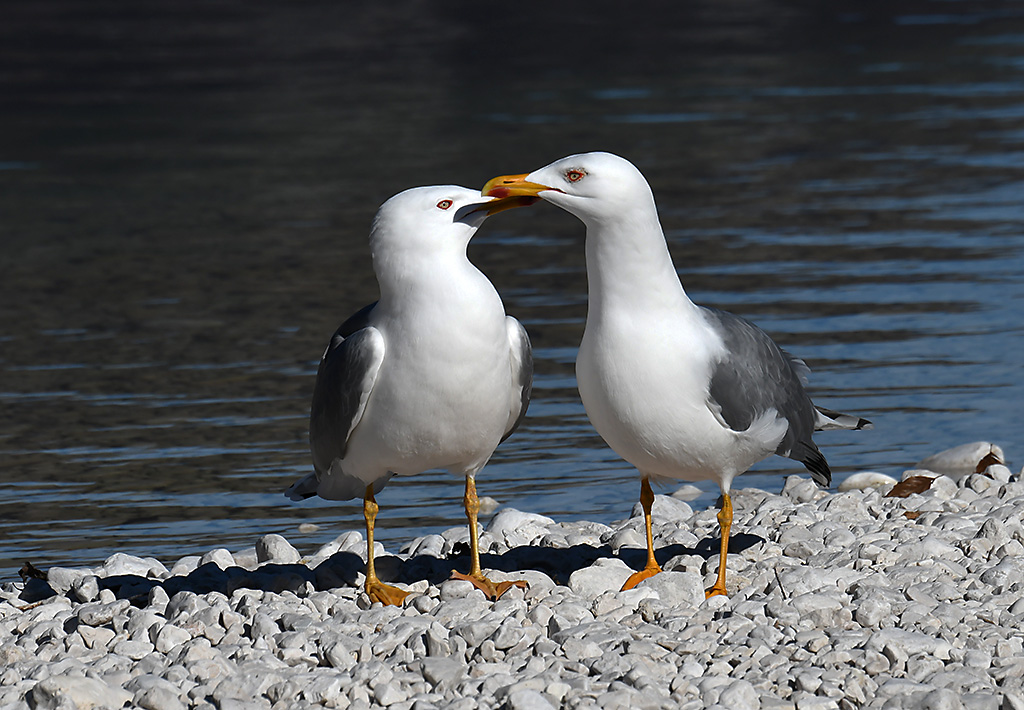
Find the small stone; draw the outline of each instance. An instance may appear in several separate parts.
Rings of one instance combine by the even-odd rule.
[[[833,594],[815,593],[801,594],[790,601],[804,619],[808,619],[818,628],[826,628],[840,625],[852,616],[843,601]]]
[[[676,497],[661,495],[655,495],[652,507],[652,520],[660,524],[669,521],[680,521],[689,520],[693,515],[693,510],[686,502]],[[630,514],[632,518],[643,517],[644,513],[641,502],[636,502]]]
[[[982,573],[979,579],[984,583],[999,588],[1005,588],[1024,578],[1024,561],[1017,557],[1004,557],[999,563]]]
[[[956,482],[951,478],[945,475],[941,475],[933,479],[932,484],[927,493],[930,496],[942,500],[952,500],[958,495],[959,489]]]
[[[958,694],[947,688],[939,688],[926,694],[916,706],[921,710],[962,710],[963,705]]]
[[[50,587],[59,594],[66,594],[74,588],[76,584],[83,578],[87,576],[92,576],[91,570],[83,568],[76,569],[56,567],[50,567],[46,573],[46,580]]]
[[[662,604],[675,608],[699,607],[705,600],[705,591],[702,577],[694,572],[664,571],[641,582],[636,588],[644,588],[656,591]]]
[[[311,534],[316,532],[320,530],[320,526],[314,523],[307,522],[299,523],[298,529],[299,533],[304,534]]]
[[[530,545],[538,541],[556,525],[554,520],[541,515],[522,512],[509,507],[499,511],[487,526],[486,531],[499,540],[505,543],[509,548]]]
[[[162,613],[166,608],[169,602],[169,597],[165,589],[161,585],[152,586],[148,596],[148,606]]]
[[[440,586],[440,600],[446,601],[465,598],[475,591],[479,591],[472,583],[466,580],[454,579],[443,582]]]
[[[105,561],[103,567],[105,577],[118,576],[136,576],[144,578],[159,577],[161,572],[167,573],[161,564],[152,559],[144,559],[136,556],[123,553],[116,553]]]
[[[792,475],[787,477],[783,489],[782,494],[797,503],[807,503],[827,495],[813,480],[799,476]]]
[[[608,591],[619,591],[633,572],[623,561],[617,558],[600,558],[593,565],[576,570],[570,575],[568,587],[574,592],[587,599],[593,599]]]
[[[258,557],[255,546],[236,551],[231,554],[234,561],[235,566],[251,571],[255,570],[259,565]]]
[[[114,638],[116,634],[113,630],[106,627],[96,627],[80,624],[77,631],[84,641],[86,646],[91,649],[105,649]]]
[[[236,566],[233,556],[230,551],[224,548],[218,548],[210,551],[203,555],[198,563],[200,567],[211,563],[223,570]]]
[[[988,442],[981,441],[962,445],[945,450],[924,459],[917,464],[916,468],[929,470],[952,477],[957,477],[982,471],[992,464],[1001,464],[1005,462],[1003,451],[1000,447]]]
[[[192,636],[189,632],[172,624],[167,624],[156,633],[155,647],[158,652],[165,654],[178,646],[191,640]]]
[[[89,626],[102,626],[111,623],[114,618],[126,614],[131,602],[127,600],[119,600],[108,603],[96,602],[83,605],[78,609],[77,616],[79,623]]]
[[[744,680],[735,680],[720,692],[718,703],[732,710],[758,710],[761,706],[759,694],[752,684]]]
[[[442,686],[446,688],[451,688],[468,673],[467,666],[453,659],[440,657],[430,657],[423,659],[419,662],[422,668],[423,677],[435,687]]]
[[[497,500],[489,496],[483,496],[478,499],[480,507],[479,511],[479,515],[484,516],[488,516],[495,512],[499,508],[500,504]]]
[[[198,612],[204,604],[198,595],[193,592],[187,591],[182,591],[173,595],[168,601],[165,606],[165,615],[167,619],[176,620],[180,617],[189,617]]]
[[[946,640],[918,632],[895,628],[887,628],[874,633],[869,637],[865,647],[870,650],[877,651],[893,650],[896,654],[905,658],[922,653],[931,655],[941,660],[949,660],[952,647]]]
[[[405,701],[408,697],[406,692],[401,689],[395,682],[383,682],[376,685],[374,689],[374,698],[379,705],[386,707]]]
[[[302,691],[303,697],[311,703],[331,707],[344,707],[345,703],[343,702],[345,693],[344,683],[341,677],[332,675],[313,679]],[[223,710],[223,703],[219,706]]]
[[[73,584],[73,591],[74,595],[80,602],[85,603],[93,602],[99,597],[100,589],[97,577],[93,575],[87,575],[76,580]]]
[[[133,699],[132,693],[111,686],[98,679],[78,676],[60,675],[47,678],[38,682],[29,693],[35,710],[63,710],[67,708],[120,708]]]
[[[491,639],[497,649],[502,650],[506,650],[516,645],[525,638],[526,633],[523,629],[518,621],[511,617],[505,619],[492,636]]]
[[[324,659],[329,663],[331,667],[341,670],[348,670],[357,663],[356,651],[343,641],[332,645],[323,652]]]
[[[260,564],[270,563],[279,564],[294,564],[299,562],[301,555],[283,536],[276,534],[268,534],[260,538],[256,545],[256,551],[257,559]]]
[[[854,616],[857,622],[863,626],[870,627],[878,626],[882,620],[892,616],[892,608],[891,604],[881,599],[867,598],[860,603],[855,612]]]
[[[700,497],[703,493],[702,489],[691,484],[684,484],[671,494],[670,496],[679,500],[688,501],[694,500]]]
[[[187,576],[196,570],[200,566],[201,557],[193,555],[181,558],[172,566],[171,573],[171,577],[182,576]]]
[[[899,482],[891,476],[879,472],[867,471],[852,474],[839,483],[837,490],[840,492],[869,490],[877,488],[882,489],[889,490]]]
[[[145,710],[184,710],[187,706],[181,699],[179,695],[166,688],[155,686],[137,692],[134,699],[134,704]]]
[[[991,465],[984,469],[981,473],[986,476],[991,478],[1000,483],[1009,483],[1012,478],[1012,473],[1009,468],[1004,465],[996,463]]]
[[[555,710],[555,706],[541,693],[535,690],[527,689],[520,689],[510,693],[505,706],[509,710]]]
[[[471,647],[478,647],[495,632],[501,620],[490,615],[482,619],[473,620],[458,625],[453,629],[453,633],[457,634],[466,640],[467,644]]]
[[[126,639],[117,642],[112,649],[114,654],[126,657],[132,660],[140,660],[153,652],[154,648],[153,644],[147,641],[139,640]]]

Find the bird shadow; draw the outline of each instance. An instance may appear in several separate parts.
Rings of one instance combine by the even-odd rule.
[[[365,563],[359,555],[351,552],[338,552],[313,567],[298,563],[266,563],[253,570],[236,566],[221,568],[212,562],[200,566],[187,574],[158,579],[129,574],[97,578],[99,590],[110,590],[116,599],[126,599],[138,606],[147,606],[154,587],[162,587],[169,597],[183,591],[196,594],[221,593],[229,597],[239,589],[302,595],[309,590],[308,584],[318,591],[355,586],[365,571]],[[558,584],[567,585],[573,572],[591,566],[599,559],[617,557],[634,570],[643,567],[646,561],[646,549],[621,547],[617,554],[607,545],[578,544],[567,548],[519,546],[500,553],[481,553],[481,567],[512,573],[528,570],[543,572]],[[448,556],[417,555],[404,560],[392,555],[381,555],[374,560],[381,580],[411,584],[424,580],[432,585],[438,585],[449,579],[453,570],[468,571],[470,564],[468,549]],[[675,543],[656,549],[655,558],[663,566],[677,556],[695,555],[707,559],[718,554],[720,538],[706,538],[693,547]],[[58,594],[44,579],[33,579],[21,596],[22,601],[35,602]],[[750,534],[738,533],[730,538],[729,552],[741,552],[763,542],[763,538]]]
[[[573,572],[593,565],[598,559],[619,557],[629,568],[640,569],[646,564],[647,549],[622,547],[617,554],[607,545],[578,544],[567,548],[520,546],[499,554],[481,553],[481,567],[509,573],[526,570],[533,570],[545,573],[558,584],[566,585]],[[468,569],[471,557],[467,551],[444,558],[425,556],[413,557],[403,563],[396,581],[413,582],[423,579],[434,585],[448,578],[453,567],[463,570]],[[695,555],[707,559],[719,554],[720,538],[706,538],[692,548],[676,543],[657,548],[654,555],[659,564],[664,565],[677,556]],[[729,551],[738,553],[764,542],[764,538],[751,534],[739,533],[730,537]]]

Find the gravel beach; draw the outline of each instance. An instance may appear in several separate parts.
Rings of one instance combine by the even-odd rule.
[[[694,510],[682,499],[658,495],[654,508],[655,538],[664,572],[625,593],[616,590],[645,557],[641,511],[613,526],[584,522],[562,523],[509,508],[498,509],[482,534],[483,566],[495,580],[521,578],[530,584],[492,603],[465,581],[446,581],[451,569],[467,567],[465,526],[415,539],[400,551],[377,550],[380,577],[416,591],[402,608],[371,605],[361,589],[365,541],[359,532],[347,532],[313,554],[303,557],[283,536],[267,535],[246,551],[215,550],[171,564],[118,554],[94,569],[56,568],[0,590],[0,708],[223,708],[510,708],[674,708],[771,709],[886,708],[1024,710],[1024,483],[1000,463],[957,478],[916,471],[907,474],[933,479],[926,491],[890,497],[891,484],[833,493],[820,489],[808,478],[791,476],[779,495],[749,488],[734,491],[734,534],[728,562],[729,597],[703,598],[718,568],[715,509]]]

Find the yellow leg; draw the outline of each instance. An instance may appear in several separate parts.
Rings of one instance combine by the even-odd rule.
[[[731,526],[733,519],[733,512],[729,493],[723,493],[723,503],[717,517],[720,525],[721,533],[720,561],[717,579],[714,585],[706,591],[706,598],[717,595],[726,595],[726,560]]]
[[[631,575],[622,587],[622,591],[634,588],[640,582],[657,574],[662,571],[655,558],[652,528],[652,519],[651,512],[654,499],[654,495],[647,476],[642,477],[640,501],[644,511],[647,547],[647,562],[644,569]]]
[[[476,490],[474,477],[467,474],[465,487],[464,504],[469,526],[471,553],[471,569],[468,575],[456,571],[452,571],[452,578],[468,581],[481,590],[490,600],[497,600],[509,589],[514,586],[526,589],[528,585],[524,580],[507,581],[498,583],[494,583],[482,574],[479,555],[479,539],[477,523],[480,505]]]
[[[375,521],[379,508],[375,501],[372,486],[367,486],[364,497],[364,516],[366,524],[367,538],[367,554],[365,590],[372,601],[380,602],[386,605],[401,606],[405,598],[409,593],[390,585],[383,584],[376,575],[374,559],[374,531]]]

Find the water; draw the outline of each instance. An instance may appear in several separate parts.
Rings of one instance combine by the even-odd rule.
[[[452,182],[476,187],[496,174],[527,171],[574,152],[603,149],[631,158],[653,185],[677,267],[692,299],[749,316],[810,365],[816,402],[873,419],[875,430],[818,435],[838,480],[856,470],[900,471],[941,448],[984,438],[1000,444],[1020,468],[1024,290],[1024,5],[996,2],[682,3],[647,15],[614,3],[560,4],[529,16],[456,0],[388,10],[331,3],[77,3],[53,0],[8,7],[0,31],[0,531],[0,579],[12,579],[25,559],[39,566],[95,564],[117,550],[171,560],[217,546],[244,549],[266,532],[281,532],[307,552],[346,529],[362,529],[361,505],[286,501],[280,491],[310,469],[306,419],[317,359],[337,323],[377,295],[364,239],[378,203],[410,185]],[[639,491],[635,475],[590,429],[574,388],[573,363],[587,307],[581,224],[547,204],[488,221],[470,252],[532,334],[536,361],[535,395],[527,420],[479,477],[480,492],[509,505],[563,519],[614,520],[626,516]],[[380,540],[397,546],[417,535],[463,523],[461,481],[430,473],[392,483],[381,496]],[[799,465],[773,457],[737,482],[777,490]],[[696,505],[712,505],[716,493],[708,487]],[[321,525],[316,533],[298,533],[302,521]]]

